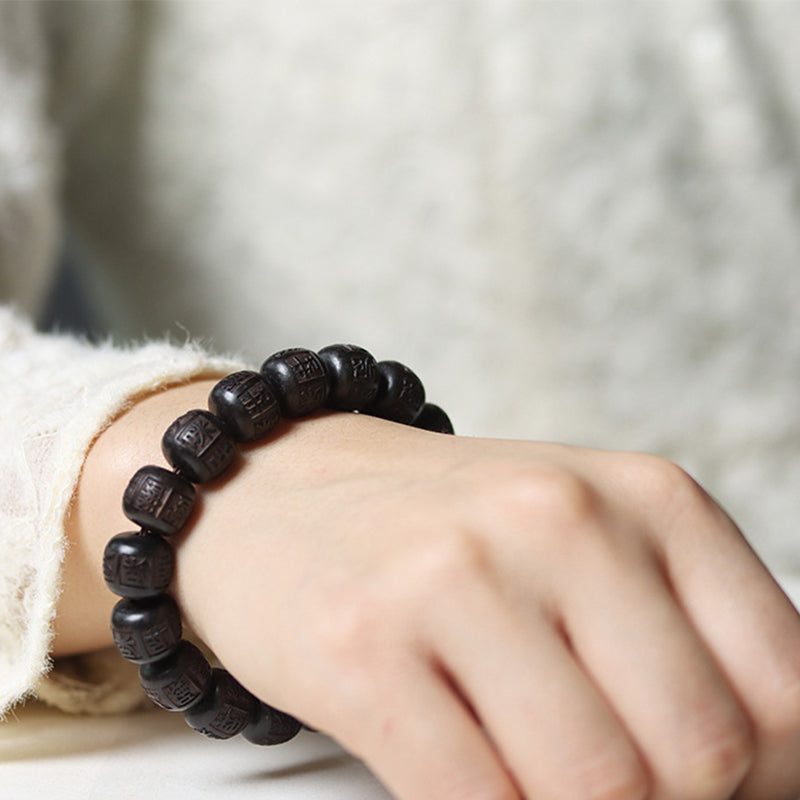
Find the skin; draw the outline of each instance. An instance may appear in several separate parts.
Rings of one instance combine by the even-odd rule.
[[[244,448],[232,475],[201,488],[202,505],[176,543],[177,571],[173,589],[185,620],[250,691],[333,736],[366,761],[399,800],[790,800],[800,793],[800,618],[727,515],[678,466],[649,455],[595,451],[550,444],[446,437],[358,415],[328,414],[281,426],[267,442]],[[108,617],[115,599],[103,584],[99,566],[105,542],[115,533],[133,528],[120,512],[119,499],[131,474],[144,463],[164,464],[158,442],[169,422],[189,408],[204,407],[213,381],[199,381],[141,399],[98,438],[88,455],[68,522],[69,549],[56,628],[57,656],[109,645]]]

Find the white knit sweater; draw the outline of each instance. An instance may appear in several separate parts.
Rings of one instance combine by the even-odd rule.
[[[58,590],[62,522],[86,449],[97,432],[141,389],[230,365],[206,353],[235,352],[251,362],[282,346],[350,340],[414,365],[464,433],[522,436],[658,452],[681,461],[729,508],[788,589],[800,565],[797,377],[800,373],[800,92],[800,4],[575,2],[524,0],[305,0],[284,5],[234,2],[222,3],[0,3],[0,299],[18,308],[0,314],[0,710],[34,688],[47,667],[50,625]],[[63,229],[81,269],[79,279],[101,325],[122,342],[160,336],[201,339],[205,346],[94,347],[71,338],[37,335],[21,316],[37,314],[46,295]]]

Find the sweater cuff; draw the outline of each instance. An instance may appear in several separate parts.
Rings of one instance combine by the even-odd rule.
[[[0,717],[17,702],[39,691],[42,698],[69,710],[117,710],[134,705],[121,668],[105,669],[104,656],[92,655],[62,665],[49,684],[41,681],[53,666],[49,655],[53,637],[53,622],[61,586],[61,569],[65,550],[64,523],[88,449],[101,431],[142,395],[197,378],[216,377],[243,367],[238,359],[213,357],[196,344],[180,346],[159,342],[121,349],[108,344],[95,347],[68,337],[34,335],[20,320],[16,320],[18,330],[9,335],[32,336],[32,341],[8,348],[9,329],[0,326],[0,366],[5,372],[4,385],[18,390],[0,391],[0,401],[12,422],[0,423],[0,522],[0,548],[4,562],[0,567]],[[78,694],[84,698],[77,706],[74,699]],[[19,387],[25,387],[24,397],[19,396]],[[59,692],[67,684],[69,692]]]

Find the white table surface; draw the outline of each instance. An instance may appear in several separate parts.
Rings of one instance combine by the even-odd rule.
[[[212,742],[186,728],[181,715],[155,711],[117,717],[97,718],[68,716],[34,703],[18,711],[15,717],[0,725],[0,799],[5,800],[140,800],[188,800],[193,798],[215,800],[339,800],[390,800],[390,796],[366,767],[325,736],[304,732],[289,744],[273,747],[255,747],[239,737],[226,742]]]

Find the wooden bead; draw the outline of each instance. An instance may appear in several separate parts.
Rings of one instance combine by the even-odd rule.
[[[425,402],[425,391],[422,383],[416,374],[406,366],[396,361],[383,361],[378,363],[379,381],[379,389],[375,401],[365,409],[365,413],[404,424],[411,424],[421,411]]]
[[[438,433],[449,434],[454,434],[454,428],[446,412],[437,405],[430,403],[425,403],[421,412],[415,419],[413,423],[414,427]]]
[[[146,530],[168,536],[177,533],[187,521],[193,509],[196,497],[195,489],[188,480],[166,469],[152,465],[139,468],[126,487],[123,499],[123,510],[126,516]]]
[[[218,477],[230,466],[236,455],[235,443],[223,428],[223,423],[210,412],[196,408],[180,416],[169,426],[162,439],[162,450],[166,458],[184,477],[195,483],[203,483]]]
[[[123,597],[134,598],[154,597],[164,592],[168,587],[172,579],[174,568],[174,555],[171,546],[159,534],[141,533],[122,533],[113,537],[106,545],[103,558],[103,572],[106,583],[112,592]]]
[[[361,411],[374,400],[378,392],[379,378],[376,361],[370,353],[364,349],[353,345],[337,344],[323,348],[318,354],[325,366],[330,382],[330,390],[326,404],[330,408],[345,411]]]
[[[213,387],[208,399],[209,409],[222,420],[230,433],[238,441],[252,441],[265,435],[272,430],[280,419],[280,408],[277,397],[265,379],[258,373],[246,370],[231,374],[221,380]]]
[[[243,737],[253,744],[264,746],[281,744],[295,737],[303,727],[299,721],[290,715],[264,703],[260,703],[250,723],[243,731]]]
[[[200,650],[187,641],[182,641],[174,652],[161,660],[142,664],[139,668],[139,680],[148,697],[162,708],[172,711],[185,711],[200,700],[210,685],[212,677],[212,668]]]
[[[317,354],[304,348],[294,348],[276,352],[266,360],[261,368],[261,373],[275,391],[278,396],[282,414],[287,417],[297,417],[307,415],[323,408],[329,392],[329,380],[323,362]]]
[[[111,625],[114,642],[121,655],[128,660],[140,664],[160,660],[176,649],[181,640],[182,628],[179,611],[173,599],[168,595],[162,595],[157,598],[146,600],[134,600],[126,598],[117,603],[112,612]]]
[[[115,644],[124,657],[139,664],[139,680],[149,699],[166,710],[183,711],[190,726],[212,738],[225,739],[242,732],[249,742],[261,745],[279,744],[293,738],[304,726],[296,718],[257,700],[224,669],[213,670],[201,651],[181,638],[181,618],[175,602],[166,594],[176,562],[170,545],[161,538],[181,531],[194,509],[196,494],[193,484],[217,479],[231,464],[236,454],[235,441],[251,441],[269,433],[282,416],[301,417],[326,407],[366,413],[429,430],[453,433],[452,423],[440,407],[425,403],[425,391],[419,378],[404,365],[394,361],[377,362],[364,348],[343,344],[326,347],[318,354],[300,347],[277,352],[265,361],[260,372],[238,371],[217,382],[208,397],[209,410],[193,409],[175,420],[162,437],[162,450],[176,472],[151,465],[140,468],[127,485],[122,503],[125,515],[144,529],[138,533],[118,534],[107,544],[103,561],[104,577],[110,589],[123,597],[112,611],[111,627]]]
[[[258,705],[258,700],[242,686],[225,669],[214,669],[211,685],[199,701],[184,713],[184,717],[189,726],[210,738],[217,739],[228,739],[242,732],[248,725]]]

